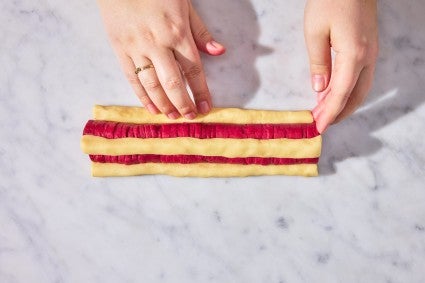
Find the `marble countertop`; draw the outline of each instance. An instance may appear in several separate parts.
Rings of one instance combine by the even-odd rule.
[[[91,178],[89,170],[89,159],[81,152],[79,144],[83,125],[90,116],[93,104],[139,105],[126,81],[106,37],[95,1],[36,0],[32,1],[3,1],[0,5],[0,169],[0,283],[34,282],[295,282],[425,282],[425,104],[425,31],[425,1],[379,0],[380,26],[380,53],[374,86],[364,106],[349,119],[333,127],[325,134],[319,178],[268,177],[205,179],[152,176],[128,178]],[[197,0],[197,7],[213,33],[228,46],[228,54],[219,58],[203,58],[215,105],[265,109],[311,109],[315,99],[310,87],[306,52],[303,39],[302,22],[304,1],[224,1]]]

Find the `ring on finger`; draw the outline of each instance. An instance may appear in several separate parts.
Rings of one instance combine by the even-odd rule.
[[[137,67],[135,71],[136,76],[139,72],[149,69],[154,68],[154,66],[151,62],[150,64],[148,64],[142,67]]]

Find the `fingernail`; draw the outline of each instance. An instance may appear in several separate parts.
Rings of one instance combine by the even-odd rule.
[[[313,79],[312,77],[313,83],[313,89],[317,92],[323,91],[325,88],[325,79],[323,75],[313,75]]]
[[[167,115],[168,117],[169,118],[174,120],[178,118],[180,117],[178,116],[180,116],[178,112],[174,111],[175,112],[172,112]]]
[[[213,40],[212,40],[206,44],[206,50],[208,54],[215,56],[221,55],[225,53],[225,47],[219,43]]]
[[[217,49],[219,48],[223,48],[223,46],[217,42],[213,40],[212,40],[207,44],[210,44],[213,48]]]
[[[158,111],[156,107],[152,104],[148,104],[146,107],[151,114],[158,114]]]
[[[210,109],[209,105],[207,101],[202,101],[201,103],[200,101],[198,108],[199,108],[199,112],[203,114],[204,114],[208,113]]]
[[[196,114],[194,112],[190,112],[190,113],[184,115],[185,118],[190,120],[194,120],[192,119],[196,118]]]

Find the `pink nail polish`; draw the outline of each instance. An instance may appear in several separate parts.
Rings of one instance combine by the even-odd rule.
[[[222,48],[221,44],[220,44],[217,42],[213,40],[212,39],[209,43],[215,48]]]
[[[198,110],[200,113],[204,114],[208,113],[210,109],[209,105],[207,101],[203,101],[199,103]]]
[[[184,115],[185,118],[190,120],[194,120],[192,119],[196,118],[196,114],[194,112],[190,112],[190,113]]]
[[[313,83],[313,88],[316,92],[320,92],[324,90],[326,86],[325,83],[325,79],[323,75],[313,75],[312,79]]]
[[[224,53],[225,53],[225,48],[219,43],[213,40],[212,40],[206,44],[206,48],[208,53],[215,56],[220,55]]]
[[[174,120],[180,117],[179,113],[175,111],[173,112],[168,114],[167,117]]]

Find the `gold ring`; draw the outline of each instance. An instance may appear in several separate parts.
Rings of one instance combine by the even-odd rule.
[[[137,67],[135,71],[135,74],[137,74],[142,71],[149,69],[154,68],[154,65],[151,63],[142,67]]]

